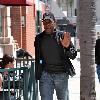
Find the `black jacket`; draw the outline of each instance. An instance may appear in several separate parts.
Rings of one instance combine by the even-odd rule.
[[[35,45],[35,76],[36,80],[39,80],[41,76],[43,70],[43,66],[44,64],[42,54],[40,50],[40,46],[42,46],[40,44],[43,36],[44,34],[44,32],[43,32],[39,34],[35,37],[34,47]],[[77,55],[77,50],[76,52],[75,48],[72,43],[71,43],[69,47],[68,48],[64,48],[61,44],[60,46],[62,47],[63,51],[62,55],[63,57],[65,68],[66,72],[70,75],[73,76],[75,74],[73,66],[70,60],[71,59],[75,59]],[[42,60],[42,63],[40,63],[40,60]]]
[[[100,64],[100,39],[98,39],[96,40],[95,51],[95,62],[96,64]]]

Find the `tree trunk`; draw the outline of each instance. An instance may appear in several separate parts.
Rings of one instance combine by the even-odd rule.
[[[80,62],[81,68],[80,85],[80,100],[96,100],[95,83],[95,57],[94,59],[95,55],[95,48],[96,34],[95,29],[96,17],[95,0],[78,0],[78,8],[77,25],[79,35],[80,47]]]

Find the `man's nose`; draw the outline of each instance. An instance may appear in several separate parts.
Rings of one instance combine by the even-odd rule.
[[[47,23],[46,26],[49,26],[51,24]]]

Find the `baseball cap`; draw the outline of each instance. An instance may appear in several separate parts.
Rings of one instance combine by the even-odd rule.
[[[55,19],[54,14],[50,12],[47,12],[43,14],[43,20],[42,18],[43,21],[47,19],[52,20],[50,21],[55,21]]]

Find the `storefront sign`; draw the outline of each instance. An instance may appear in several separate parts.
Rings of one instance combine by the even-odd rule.
[[[33,0],[0,0],[0,5],[13,6],[29,6],[33,5]]]

